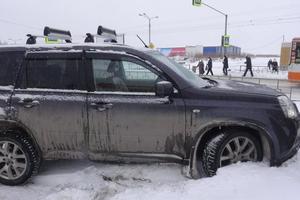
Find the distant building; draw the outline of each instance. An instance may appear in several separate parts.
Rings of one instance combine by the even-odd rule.
[[[208,56],[213,57],[217,57],[221,56],[225,54],[228,56],[237,57],[241,56],[241,49],[240,47],[232,46],[226,48],[219,46],[205,46],[203,50],[203,54],[206,58]]]
[[[186,55],[186,51],[185,47],[175,47],[173,48],[158,48],[159,51],[163,54],[168,57],[174,57],[178,56],[185,57]]]
[[[281,49],[280,60],[280,66],[281,68],[285,68],[285,69],[290,65],[291,59],[290,61],[291,56],[291,52],[292,44],[291,42],[284,42],[286,43],[282,43]]]
[[[176,57],[176,56],[192,58],[199,57],[209,57],[207,56],[214,57],[219,57],[224,55],[224,53],[228,56],[237,57],[241,56],[241,49],[240,47],[232,46],[226,48],[219,46],[204,46],[199,45],[195,46],[178,47],[164,48],[158,48],[159,51],[166,56],[171,57]]]

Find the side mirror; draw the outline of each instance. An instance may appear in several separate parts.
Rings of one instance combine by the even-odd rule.
[[[155,86],[155,92],[156,96],[160,97],[164,98],[162,97],[170,96],[173,92],[173,86],[171,82],[167,81],[159,81],[161,82],[157,82]]]

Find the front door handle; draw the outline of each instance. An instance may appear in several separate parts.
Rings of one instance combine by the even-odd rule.
[[[28,98],[24,99],[20,99],[22,100],[18,101],[18,105],[19,104],[26,108],[32,108],[36,106],[40,105],[39,101]]]
[[[91,107],[101,112],[107,110],[107,109],[111,109],[113,106],[113,104],[111,103],[98,102],[96,103],[94,102],[90,104]]]

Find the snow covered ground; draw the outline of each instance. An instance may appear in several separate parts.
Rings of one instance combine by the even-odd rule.
[[[168,199],[177,200],[220,200],[267,200],[300,199],[300,153],[299,153],[280,167],[269,167],[267,162],[257,163],[239,163],[234,165],[219,169],[217,175],[211,178],[205,178],[197,180],[188,179],[181,173],[182,167],[176,164],[170,164],[128,165],[104,164],[87,161],[49,161],[44,164],[44,167],[38,176],[34,177],[29,183],[23,186],[11,187],[0,185],[0,200],[99,200],[135,200],[139,199],[148,200],[164,200]],[[298,107],[300,108],[300,102],[296,102]]]
[[[184,177],[181,173],[181,166],[174,164],[131,165],[114,165],[94,163],[87,161],[54,161],[47,163],[47,167],[27,185],[15,187],[0,186],[0,200],[34,200],[38,199],[49,200],[131,200],[139,199],[148,200],[164,200],[168,199],[177,200],[192,200],[196,199],[209,200],[261,200],[269,200],[298,199],[300,195],[300,154],[291,159],[282,166],[270,168],[266,163],[240,163],[218,170],[217,176],[196,180],[192,180]]]
[[[252,58],[253,71],[255,79],[256,78],[278,79],[287,79],[288,77],[288,72],[286,71],[279,71],[279,73],[274,73],[266,67],[269,60],[270,59],[275,59],[273,58],[263,57],[259,57],[257,58]],[[244,74],[245,67],[240,68],[240,66],[245,66],[244,61],[245,63],[245,58],[237,58],[235,59],[229,58],[228,63],[229,61],[229,70],[228,75],[231,76],[236,77],[240,77]],[[223,69],[222,59],[216,59],[218,60],[213,60],[213,69],[214,75],[222,76],[223,74],[222,68]],[[198,63],[198,61],[194,62],[189,62],[188,60],[184,66],[192,70],[192,66],[196,66]],[[247,77],[250,77],[250,72],[248,72]],[[275,58],[278,62],[279,62],[279,58]],[[207,63],[207,60],[204,60],[205,64]],[[197,72],[198,74],[198,69]]]

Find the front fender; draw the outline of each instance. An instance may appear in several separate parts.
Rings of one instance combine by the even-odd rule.
[[[223,130],[227,128],[240,128],[247,129],[251,131],[259,136],[264,152],[264,157],[270,160],[270,165],[273,165],[273,163],[276,152],[278,153],[279,150],[274,148],[274,141],[277,142],[277,138],[274,139],[266,127],[261,126],[256,123],[238,120],[222,119],[218,119],[220,120],[216,120],[208,122],[199,127],[198,131],[191,137],[187,138],[187,140],[190,140],[189,156],[189,161],[190,176],[193,178],[200,178],[206,176],[203,170],[202,165],[202,161],[199,157],[198,153],[204,146],[208,138],[211,138],[218,133],[216,130]]]

